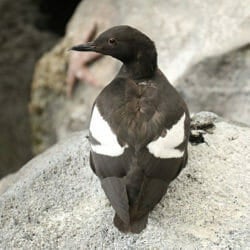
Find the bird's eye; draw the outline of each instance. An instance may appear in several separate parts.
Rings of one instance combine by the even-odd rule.
[[[108,41],[110,45],[115,45],[116,44],[116,40],[114,38],[110,38]]]

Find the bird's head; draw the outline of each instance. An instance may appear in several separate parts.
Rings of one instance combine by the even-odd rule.
[[[98,36],[94,41],[72,47],[71,50],[82,51],[92,51],[100,53],[105,55],[109,55],[120,60],[125,64],[129,64],[136,61],[138,62],[149,61],[152,67],[156,68],[157,55],[156,51],[155,46],[152,40],[144,34],[138,30],[129,26],[122,25],[113,27],[107,30]]]

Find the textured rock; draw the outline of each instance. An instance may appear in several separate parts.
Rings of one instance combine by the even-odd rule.
[[[20,175],[19,176],[19,172],[11,174],[10,174],[6,176],[0,180],[0,195],[6,191],[10,186],[18,180]]]
[[[89,145],[84,133],[80,132],[75,134],[32,160],[20,170],[18,174],[21,178],[0,196],[0,249],[7,249],[131,249],[233,249],[249,249],[249,225],[249,209],[250,133],[250,127],[243,127],[228,123],[209,113],[203,113],[196,116],[194,126],[202,128],[201,124],[215,123],[214,131],[203,135],[206,142],[195,146],[189,145],[189,163],[179,176],[171,185],[168,192],[150,215],[148,226],[140,235],[122,234],[112,225],[113,210],[110,206],[101,188],[98,180],[92,172],[88,164],[88,155]]]
[[[249,44],[247,47],[231,52],[223,56],[215,57],[207,59],[191,68],[178,82],[178,90],[181,92],[189,107],[194,112],[198,112],[201,110],[209,110],[217,113],[229,119],[245,123],[250,125],[250,48]]]
[[[68,25],[66,37],[55,49],[41,59],[37,67],[33,83],[33,89],[31,106],[32,114],[33,142],[35,152],[40,152],[58,140],[73,131],[79,130],[86,127],[91,104],[99,89],[88,86],[79,85],[72,100],[66,100],[65,95],[65,74],[67,68],[68,54],[66,50],[73,44],[78,44],[94,22],[97,22],[100,32],[113,25],[126,24],[132,25],[145,32],[155,41],[159,54],[159,66],[174,84],[191,66],[209,57],[222,54],[247,44],[250,39],[250,31],[249,27],[250,21],[250,0],[245,0],[238,2],[231,0],[223,0],[219,3],[212,1],[198,1],[188,0],[184,1],[160,0],[156,2],[152,0],[148,1],[121,1],[107,0],[101,1],[93,0],[91,1],[82,1]],[[91,66],[91,70],[101,85],[109,82],[120,65],[111,58],[106,57]]]

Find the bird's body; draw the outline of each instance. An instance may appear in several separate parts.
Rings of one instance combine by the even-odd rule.
[[[156,63],[157,55],[153,42],[146,36],[140,32],[128,26],[117,26],[103,33],[94,43],[95,51],[114,56],[124,63],[120,71],[111,83],[105,87],[96,100],[93,106],[90,124],[90,141],[91,145],[90,160],[91,168],[100,179],[104,191],[116,212],[114,223],[120,231],[137,233],[141,232],[146,226],[148,214],[161,199],[165,193],[170,182],[177,177],[181,170],[187,163],[187,147],[189,132],[189,113],[185,103],[158,68]],[[134,44],[127,49],[125,43],[134,40]],[[116,48],[112,50],[114,40],[117,48],[121,44],[119,53]],[[89,50],[82,46],[72,48],[78,50]],[[109,51],[105,42],[110,44]]]

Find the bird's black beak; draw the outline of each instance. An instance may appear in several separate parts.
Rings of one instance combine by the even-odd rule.
[[[82,51],[95,51],[96,47],[94,43],[92,42],[88,42],[88,43],[75,46],[74,46],[69,50]]]

